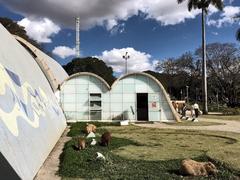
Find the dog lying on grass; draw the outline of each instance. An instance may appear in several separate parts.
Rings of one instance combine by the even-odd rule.
[[[109,132],[105,132],[103,135],[102,133],[100,145],[103,146],[108,146],[111,140],[111,133]]]
[[[189,159],[185,160],[184,159],[181,163],[180,173],[183,175],[197,176],[201,176],[216,175],[217,171],[217,169],[215,165],[213,163],[209,162],[199,162]]]
[[[86,133],[88,134],[92,132],[95,133],[96,131],[96,126],[93,124],[88,124],[87,122],[87,125],[85,129]]]
[[[84,138],[80,137],[78,138],[77,139],[77,148],[78,150],[82,150],[86,148],[86,143]]]

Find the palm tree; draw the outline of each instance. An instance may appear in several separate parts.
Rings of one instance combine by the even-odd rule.
[[[239,42],[240,40],[240,28],[239,28],[236,33],[236,38]],[[235,19],[240,20],[240,14],[238,14],[235,18],[234,16]]]
[[[204,114],[208,114],[207,91],[207,82],[206,63],[206,44],[205,25],[205,21],[206,15],[208,12],[208,8],[210,4],[214,6],[219,10],[222,10],[223,8],[223,4],[222,0],[187,0],[188,1],[188,10],[190,11],[193,9],[201,9],[202,11],[202,70],[203,94],[203,103],[204,101],[203,108],[203,112]],[[177,0],[178,3],[183,3],[181,2],[187,1],[185,0]]]
[[[239,28],[236,33],[236,38],[239,42],[240,40],[240,28]]]

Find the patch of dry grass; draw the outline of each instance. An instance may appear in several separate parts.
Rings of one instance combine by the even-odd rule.
[[[187,120],[189,121],[186,121],[182,120],[182,122],[174,123],[166,123],[166,124],[174,126],[205,126],[220,125],[224,125],[224,123],[211,122],[201,121],[201,120],[198,122],[194,122]]]
[[[103,123],[98,125],[96,138],[99,142],[100,135],[107,130],[112,133],[112,140],[108,148],[97,145],[93,147],[87,147],[85,150],[77,151],[73,148],[75,143],[74,138],[70,141],[66,143],[60,159],[61,160],[59,174],[64,179],[72,178],[95,179],[155,179],[236,179],[240,174],[240,134],[225,132],[199,131],[185,130],[158,129],[133,126],[134,125],[121,127],[117,126],[106,125],[105,127]],[[191,158],[200,161],[207,161],[212,160],[219,170],[216,176],[202,177],[183,177],[179,175],[179,169],[181,161],[186,158]],[[69,134],[74,137],[79,136],[86,124],[82,123],[71,124],[71,130]],[[106,161],[96,161],[96,152],[100,152],[106,157]]]
[[[240,134],[235,133],[223,132],[200,131],[178,130],[155,129],[149,128],[144,128],[132,126],[126,127],[107,127],[113,134],[115,136],[121,138],[126,138],[138,142],[142,146],[136,146],[130,145],[122,147],[118,149],[113,150],[113,154],[114,153],[122,157],[130,159],[143,160],[156,160],[166,160],[177,159],[192,158],[207,154],[209,157],[228,165],[232,168],[236,170],[240,171]]]
[[[236,120],[236,121],[240,120],[240,115],[202,115],[201,118],[210,119],[226,120]]]

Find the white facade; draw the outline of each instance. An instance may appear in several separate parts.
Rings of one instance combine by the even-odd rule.
[[[0,37],[1,41],[0,46],[0,138],[0,158],[1,160],[0,177],[4,178],[23,179],[33,179],[45,160],[60,137],[66,126],[66,122],[65,117],[58,103],[53,91],[54,89],[50,81],[56,79],[67,78],[67,76],[59,78],[57,74],[61,74],[64,70],[60,68],[60,65],[54,66],[56,62],[46,55],[44,57],[38,54],[34,58],[0,23]],[[52,66],[45,65],[45,69],[41,68],[35,58],[41,59],[46,64],[51,61]],[[53,75],[49,80],[44,72],[46,71]],[[58,83],[62,83],[61,79]]]
[[[109,113],[109,87],[107,83],[100,77],[93,74],[87,73],[77,74],[72,76],[62,85],[61,90],[60,96],[61,106],[64,111],[65,115],[68,120],[91,120],[91,115],[94,116],[94,112],[96,115],[101,109],[101,115],[102,119],[109,119],[108,115]],[[90,102],[97,102],[91,106],[90,108]],[[101,107],[99,106],[98,101],[101,101]],[[98,96],[100,93],[101,97]]]
[[[62,109],[63,109],[68,121],[110,120],[125,120],[136,121],[140,120],[149,121],[170,121],[179,120],[173,107],[163,87],[157,79],[150,75],[145,73],[134,73],[123,76],[116,80],[111,87],[100,77],[91,73],[80,73],[73,75],[62,84],[60,96]]]

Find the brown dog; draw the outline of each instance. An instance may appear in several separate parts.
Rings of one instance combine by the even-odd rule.
[[[85,139],[81,137],[77,139],[78,143],[77,148],[78,150],[82,150],[85,149],[86,145]]]
[[[183,175],[199,176],[203,176],[214,175],[217,173],[217,169],[215,165],[213,163],[209,162],[199,162],[189,159],[185,160],[183,160],[181,164],[180,173]]]
[[[88,124],[87,122],[87,125],[85,129],[86,133],[88,134],[92,132],[94,132],[95,134],[96,130],[96,126],[92,124]]]
[[[108,146],[111,140],[111,133],[109,132],[105,132],[103,135],[102,133],[100,145],[104,146]]]

